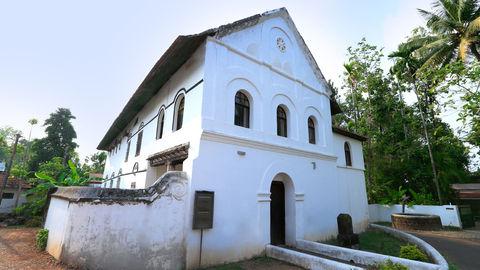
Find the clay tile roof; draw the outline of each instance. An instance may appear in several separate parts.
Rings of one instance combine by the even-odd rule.
[[[451,187],[455,192],[458,198],[461,199],[480,200],[480,183],[469,183],[465,184],[452,184]]]
[[[6,188],[18,188],[18,184],[20,183],[22,187],[22,189],[27,189],[31,188],[31,185],[29,184],[24,180],[12,177],[9,177],[7,183]],[[5,174],[4,172],[0,172],[0,183],[4,184],[3,183],[3,181]]]
[[[222,37],[245,28],[255,25],[263,18],[276,15],[282,15],[289,16],[288,11],[284,8],[278,9],[255,15],[199,33],[192,35],[179,35],[156,63],[117,117],[112,124],[97,147],[98,150],[108,150],[115,139],[128,125],[135,116],[143,107],[161,88],[169,79],[194,53],[209,36],[216,37]],[[305,45],[307,56],[315,67],[314,72],[318,78],[325,79],[318,66],[309,49]],[[340,108],[335,100],[331,101],[332,107],[332,115],[341,112]],[[299,38],[304,42],[302,37]]]
[[[368,138],[349,131],[345,129],[339,127],[333,126],[332,127],[332,131],[335,133],[351,138],[361,141],[366,141]]]

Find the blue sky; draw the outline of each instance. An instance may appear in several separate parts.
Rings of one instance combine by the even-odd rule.
[[[0,94],[1,98],[0,113],[0,126],[8,125],[28,133],[28,118],[37,118],[41,123],[58,107],[68,107],[77,118],[73,122],[78,136],[79,152],[82,157],[94,153],[97,145],[110,125],[151,68],[177,35],[195,33],[275,8],[286,7],[326,77],[337,82],[341,73],[347,47],[353,45],[364,36],[369,42],[391,51],[415,27],[423,23],[415,8],[429,8],[430,0],[392,0],[386,1],[375,0],[272,1],[90,1],[0,1]],[[33,133],[34,138],[44,136],[43,126],[37,125]]]

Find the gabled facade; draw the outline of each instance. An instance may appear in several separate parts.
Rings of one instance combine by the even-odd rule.
[[[368,216],[361,137],[332,127],[332,108],[331,92],[315,61],[286,10],[280,9],[255,16],[192,36],[180,36],[160,59],[109,130],[100,144],[99,149],[108,151],[103,187],[109,188],[136,189],[149,187],[167,171],[186,171],[189,192],[186,204],[185,223],[186,267],[191,268],[197,264],[200,232],[192,229],[194,191],[207,190],[215,193],[213,228],[203,231],[203,260],[207,265],[238,260],[261,254],[268,243],[294,245],[297,239],[320,240],[329,238],[337,234],[336,216],[342,212],[352,215],[355,231],[366,229]]]

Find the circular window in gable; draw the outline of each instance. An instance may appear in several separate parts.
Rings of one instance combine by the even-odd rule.
[[[277,47],[278,48],[280,52],[284,53],[286,50],[286,44],[283,38],[279,37],[276,39]]]

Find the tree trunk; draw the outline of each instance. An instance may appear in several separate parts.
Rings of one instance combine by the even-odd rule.
[[[427,145],[433,173],[435,187],[436,187],[437,194],[440,204],[443,204],[440,188],[436,171],[436,167],[434,159],[429,138],[429,136],[426,124],[424,113],[420,103],[421,98],[420,100],[416,83],[414,81],[414,91],[417,98],[417,103],[419,107],[420,115],[422,123],[425,138]]]

